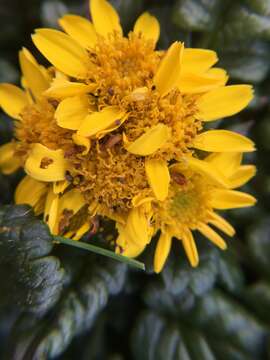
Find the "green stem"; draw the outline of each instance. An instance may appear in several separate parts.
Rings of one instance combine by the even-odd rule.
[[[64,237],[58,236],[54,236],[54,240],[55,242],[59,242],[63,244],[75,247],[93,252],[113,259],[132,266],[145,271],[145,267],[144,263],[138,261],[115,253],[112,251],[99,247],[86,243],[69,239]]]

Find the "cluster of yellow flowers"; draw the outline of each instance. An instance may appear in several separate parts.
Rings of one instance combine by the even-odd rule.
[[[19,53],[23,90],[11,84],[0,84],[0,105],[5,112],[16,120],[14,140],[0,148],[0,169],[7,174],[12,172],[22,166],[27,174],[16,189],[15,202],[31,204],[37,215],[42,214],[52,233],[78,240],[86,233],[96,228],[99,217],[112,219],[115,223],[118,235],[115,240],[115,251],[129,257],[136,257],[142,252],[155,234],[159,235],[154,261],[155,272],[160,272],[170,251],[173,236],[181,242],[192,266],[198,265],[198,254],[192,231],[197,230],[222,249],[226,248],[225,242],[213,227],[229,236],[234,236],[234,228],[214,210],[252,206],[256,200],[250,195],[233,189],[242,186],[256,173],[253,165],[241,165],[243,153],[255,151],[252,140],[234,132],[218,129],[204,130],[205,123],[236,114],[249,104],[252,98],[252,88],[248,85],[226,85],[228,77],[224,69],[213,67],[218,60],[215,51],[201,49],[185,48],[183,43],[175,42],[165,51],[155,50],[160,30],[157,19],[147,13],[142,14],[127,37],[123,36],[118,14],[106,0],[90,0],[92,22],[77,15],[66,15],[58,21],[65,32],[51,29],[38,29],[32,37],[34,44],[53,66],[46,68],[39,65],[28,50],[24,48]]]

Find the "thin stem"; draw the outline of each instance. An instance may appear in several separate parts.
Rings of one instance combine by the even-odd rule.
[[[145,267],[144,263],[138,261],[133,259],[131,259],[122,255],[117,254],[112,251],[86,243],[69,239],[64,237],[58,236],[54,236],[54,241],[57,242],[67,245],[90,251],[113,259],[132,266],[145,271]]]

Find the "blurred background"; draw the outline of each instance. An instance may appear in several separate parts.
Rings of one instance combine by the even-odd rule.
[[[200,47],[217,50],[220,60],[218,66],[226,68],[230,76],[230,83],[250,83],[255,87],[255,97],[249,108],[240,114],[214,125],[237,131],[252,138],[256,142],[258,151],[245,156],[246,163],[256,163],[259,173],[244,189],[258,197],[258,206],[248,209],[230,211],[229,219],[237,229],[237,236],[229,242],[229,249],[225,254],[202,241],[200,267],[191,270],[184,258],[179,255],[182,251],[177,243],[168,264],[161,275],[153,275],[151,268],[152,248],[148,249],[141,259],[148,265],[145,274],[73,249],[52,250],[47,230],[31,215],[24,217],[25,209],[0,208],[0,226],[9,222],[17,226],[9,246],[0,244],[0,359],[115,359],[239,360],[270,359],[269,346],[270,306],[270,126],[269,98],[270,92],[270,0],[112,0],[111,2],[120,13],[122,24],[127,34],[140,13],[147,10],[158,17],[161,25],[161,36],[158,46],[165,49],[174,40],[184,41],[186,47]],[[88,1],[76,0],[0,0],[0,82],[20,83],[18,52],[23,45],[33,52],[40,62],[45,62],[31,42],[31,33],[38,27],[58,27],[57,19],[68,12],[89,17]],[[0,174],[0,204],[12,204],[14,188],[21,175],[4,176]],[[6,142],[12,137],[12,122],[1,112],[0,117],[0,145]],[[33,246],[38,231],[41,253],[33,251],[28,257],[29,248]]]

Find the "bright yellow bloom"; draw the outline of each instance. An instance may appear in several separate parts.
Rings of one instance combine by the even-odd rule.
[[[23,90],[9,84],[0,84],[0,104],[4,111],[16,120],[15,140],[0,149],[0,167],[4,173],[10,173],[20,166],[24,167],[27,177],[19,184],[16,194],[16,202],[31,204],[38,214],[42,213],[52,232],[78,239],[94,225],[96,216],[107,217],[115,221],[119,233],[116,249],[129,256],[137,256],[151,240],[152,236],[160,229],[162,233],[157,250],[156,271],[161,269],[169,250],[172,236],[192,239],[190,231],[199,227],[188,223],[168,227],[167,221],[177,223],[178,212],[173,213],[169,203],[181,204],[181,197],[186,201],[188,191],[198,192],[196,203],[201,208],[218,208],[218,204],[225,190],[229,200],[226,207],[231,208],[230,199],[238,196],[229,188],[241,186],[254,172],[254,167],[237,165],[237,171],[218,169],[216,157],[224,159],[238,157],[241,153],[254,151],[254,143],[242,135],[226,130],[204,130],[204,123],[234,115],[246,107],[252,98],[252,87],[248,85],[226,85],[229,78],[223,69],[213,67],[218,60],[216,53],[210,50],[186,48],[183,43],[175,42],[165,51],[156,50],[160,29],[157,19],[147,13],[142,14],[135,23],[133,30],[124,38],[118,14],[106,0],[90,0],[91,21],[76,15],[66,15],[58,21],[65,32],[49,29],[38,29],[32,37],[34,44],[53,66],[48,69],[42,68],[25,48],[20,53],[20,63],[23,75],[22,82]],[[176,174],[186,181],[180,187],[175,178]],[[211,203],[203,195],[211,188]],[[201,150],[212,154],[200,160]],[[211,221],[208,214],[201,222],[205,225]],[[28,191],[32,188],[32,197]]]
[[[229,236],[233,236],[235,232],[233,228],[228,222],[214,211],[245,207],[254,205],[256,201],[253,196],[233,189],[244,184],[254,176],[256,169],[251,165],[241,165],[242,154],[238,153],[216,153],[208,156],[205,160],[192,159],[190,164],[183,165],[177,164],[170,167],[172,180],[170,185],[169,194],[165,201],[152,201],[151,208],[142,205],[134,211],[141,215],[128,219],[126,227],[120,227],[120,235],[117,241],[118,251],[128,256],[136,256],[141,253],[156,232],[160,231],[160,234],[154,258],[154,270],[159,273],[163,267],[170,250],[173,237],[181,240],[185,251],[192,266],[197,266],[199,261],[198,253],[192,231],[197,230],[222,250],[226,249],[226,243],[216,231],[212,229],[211,225]],[[138,236],[138,229],[143,230],[140,225],[143,221],[148,222],[151,218],[151,226],[145,227],[144,235]],[[228,187],[223,187],[225,182]]]

